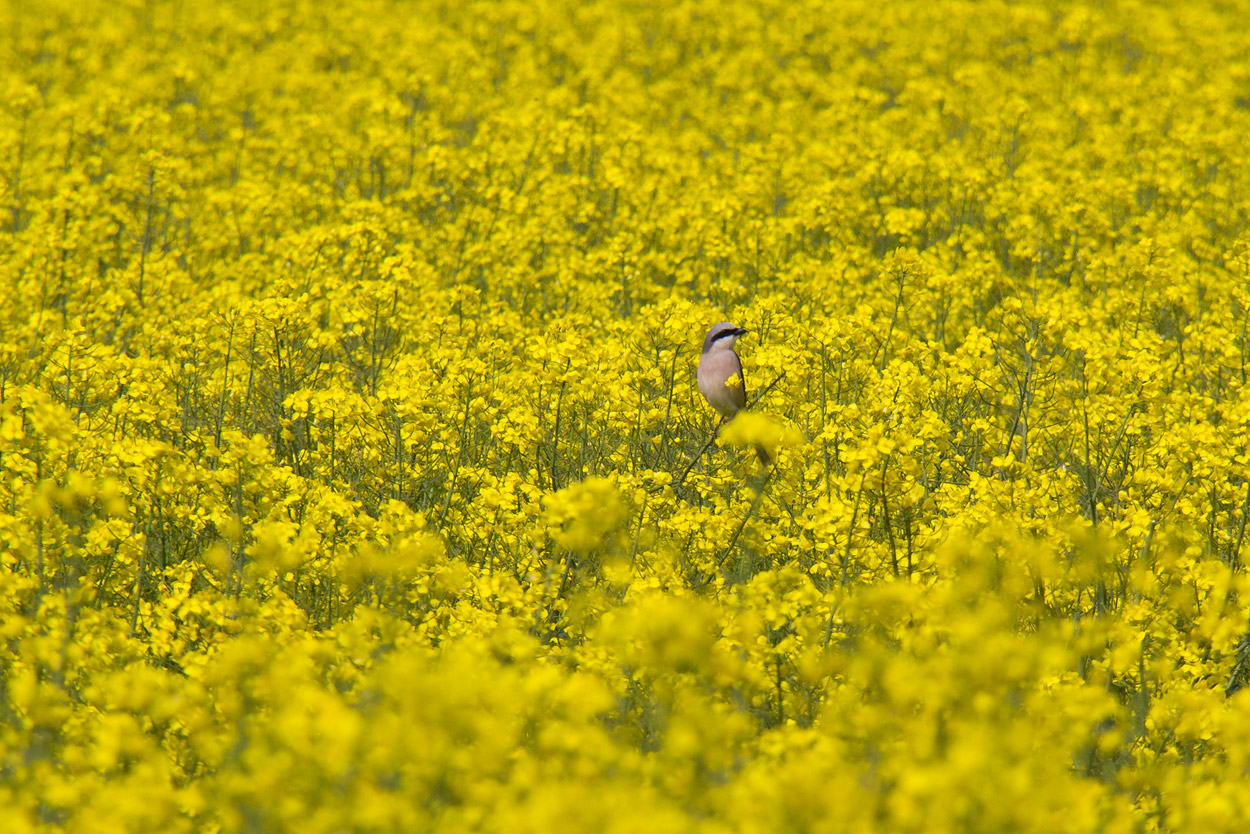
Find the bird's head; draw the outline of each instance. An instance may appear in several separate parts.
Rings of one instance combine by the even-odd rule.
[[[721,322],[712,326],[705,338],[702,353],[708,353],[715,350],[732,348],[736,338],[748,332],[746,329],[738,327],[730,322]]]

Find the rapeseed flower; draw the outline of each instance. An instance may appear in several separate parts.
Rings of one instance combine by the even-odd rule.
[[[1212,830],[1247,822],[1248,525],[1250,186],[1242,139],[1250,128],[1243,10],[1221,3],[716,2],[336,3],[149,2],[128,10],[93,0],[45,0],[0,8],[0,598],[0,828],[6,831],[781,830]],[[761,336],[747,370],[760,401],[721,428],[722,442],[764,446],[780,464],[745,484],[735,454],[703,454],[712,427],[693,376],[698,340],[726,310]]]

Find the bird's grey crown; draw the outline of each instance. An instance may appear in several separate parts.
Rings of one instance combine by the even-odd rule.
[[[703,344],[702,352],[706,353],[711,349],[714,344],[723,339],[729,339],[731,345],[734,338],[748,331],[738,327],[732,323],[727,321],[717,323],[710,328]]]

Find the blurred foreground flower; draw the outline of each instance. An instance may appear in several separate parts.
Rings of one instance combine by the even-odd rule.
[[[791,447],[799,445],[803,440],[802,434],[795,428],[785,424],[766,414],[745,411],[739,413],[722,430],[720,436],[725,443],[735,446],[751,445],[766,452],[769,458],[775,460],[778,448],[784,446]]]
[[[355,558],[346,561],[341,576],[350,586],[372,578],[402,580],[411,580],[439,569],[446,561],[446,551],[442,538],[426,529],[427,521],[423,515],[412,511],[400,501],[386,501],[380,508],[378,530],[380,537],[379,542],[363,542],[356,550]]]
[[[548,532],[557,543],[570,550],[589,551],[601,546],[606,536],[623,523],[626,517],[626,508],[613,480],[601,477],[591,477],[584,481],[573,484],[547,497],[542,520]]]

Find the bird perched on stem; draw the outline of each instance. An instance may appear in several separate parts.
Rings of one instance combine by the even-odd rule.
[[[697,381],[699,389],[709,403],[722,416],[722,422],[732,419],[746,404],[745,378],[741,362],[733,347],[737,338],[749,331],[730,322],[721,322],[712,326],[705,338],[697,372]],[[771,459],[766,449],[756,444],[757,455],[764,466],[768,466]]]

